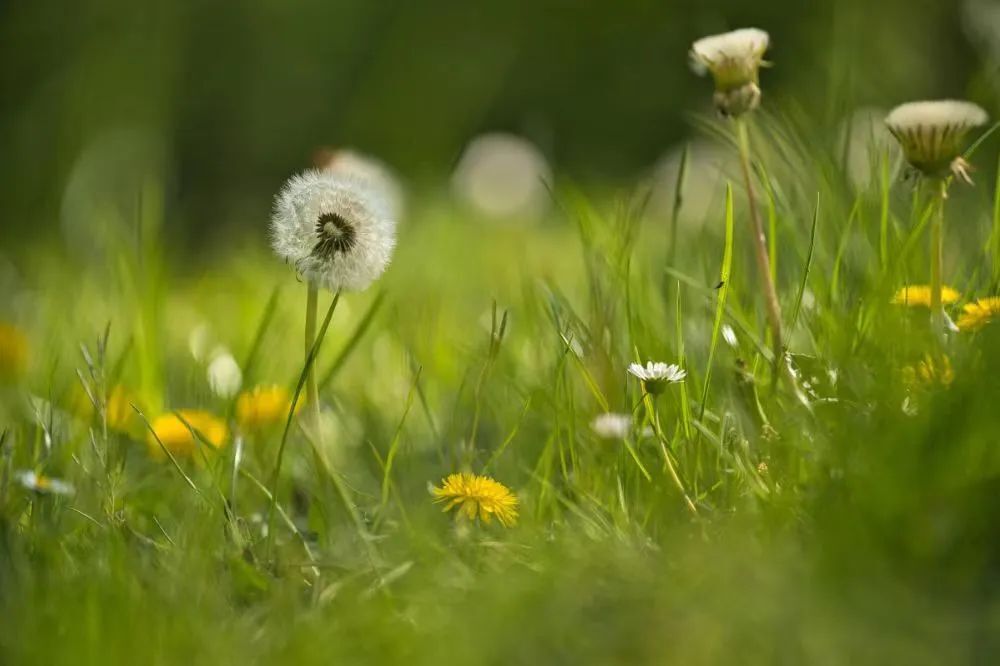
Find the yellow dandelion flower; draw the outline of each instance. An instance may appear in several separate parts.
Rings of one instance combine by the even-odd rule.
[[[893,304],[904,305],[912,307],[924,307],[929,308],[931,303],[931,290],[930,286],[924,285],[909,285],[901,288],[896,292],[891,301]],[[961,297],[958,291],[953,288],[947,286],[943,286],[941,296],[942,304],[949,305],[958,301]]]
[[[443,479],[442,486],[433,488],[434,502],[445,503],[443,510],[448,511],[455,507],[459,507],[459,513],[470,519],[478,518],[488,524],[494,516],[505,527],[516,525],[518,500],[515,494],[502,484],[489,477],[466,473],[454,473]]]
[[[142,406],[138,398],[123,385],[115,385],[109,392],[106,400],[107,418],[107,425],[110,430],[126,434],[136,434],[139,430],[141,423],[131,405],[136,404]],[[84,420],[90,420],[94,415],[94,406],[85,389],[79,385],[75,385],[71,401],[71,408],[78,417]]]
[[[927,353],[917,364],[904,367],[902,371],[904,385],[910,389],[917,389],[928,388],[934,385],[945,387],[950,386],[954,380],[954,373],[949,356],[943,354],[937,358]]]
[[[958,328],[962,331],[975,331],[984,327],[1000,314],[1000,297],[987,297],[965,305],[962,313],[959,317],[957,323]]]
[[[26,372],[28,363],[29,346],[27,337],[21,330],[9,324],[0,322],[0,380],[13,380],[19,378]]]
[[[285,421],[291,406],[291,396],[288,390],[283,387],[276,386],[255,386],[252,390],[241,393],[237,400],[236,409],[236,418],[240,428],[247,431],[264,430]],[[302,407],[301,399],[296,405],[295,411],[298,412]]]
[[[155,458],[161,459],[165,457],[157,439],[174,456],[192,456],[198,444],[187,425],[174,412],[157,417],[151,425],[156,437],[149,433],[147,440],[151,454]],[[217,449],[223,446],[228,436],[228,430],[224,422],[210,413],[202,410],[178,410],[179,414],[188,424],[202,435],[203,439]]]

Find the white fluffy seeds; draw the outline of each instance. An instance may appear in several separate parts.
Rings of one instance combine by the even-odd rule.
[[[390,261],[395,244],[395,222],[391,204],[364,182],[352,176],[323,171],[309,170],[290,179],[277,197],[271,223],[271,238],[274,251],[297,270],[304,279],[332,291],[359,291],[366,288],[385,271]]]

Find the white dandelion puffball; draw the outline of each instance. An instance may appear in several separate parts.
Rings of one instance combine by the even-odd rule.
[[[394,172],[383,162],[373,157],[348,148],[342,149],[323,149],[316,155],[316,166],[322,171],[355,179],[373,192],[373,196],[384,200],[392,219],[399,220],[403,216],[404,200],[404,190]]]
[[[463,153],[452,177],[452,186],[457,197],[486,217],[511,220],[535,218],[545,212],[551,200],[545,183],[551,181],[552,173],[547,161],[539,149],[526,139],[508,134],[495,133],[479,136],[470,142]]]
[[[591,421],[591,429],[600,437],[604,439],[626,439],[630,434],[632,430],[633,422],[631,415],[618,413],[605,413],[597,416]]]
[[[677,365],[650,361],[644,366],[638,363],[631,363],[627,371],[640,380],[643,384],[647,392],[654,395],[660,393],[669,384],[682,382],[686,376],[686,372]]]
[[[763,62],[763,56],[769,46],[769,34],[757,28],[745,28],[729,32],[705,37],[693,43],[690,53],[692,67],[696,73],[702,75],[707,72],[712,75],[715,85],[714,102],[719,111],[725,116],[738,116],[757,107],[760,103],[759,70]]]
[[[734,348],[738,348],[739,342],[734,329],[728,324],[723,324],[721,329],[722,336],[726,343]]]
[[[988,116],[982,108],[970,102],[951,100],[908,102],[893,109],[885,119],[886,125],[899,142],[907,160],[913,167],[928,176],[943,176],[950,170],[967,179],[965,171],[967,166],[960,157],[963,141],[968,131],[987,122]]]
[[[391,206],[375,192],[354,177],[314,170],[309,170],[290,179],[277,197],[271,221],[271,238],[274,251],[301,274],[305,280],[333,291],[362,291],[385,271],[391,259],[395,243],[396,222],[391,213]]]
[[[229,351],[224,349],[219,349],[213,352],[213,356],[207,368],[207,377],[210,388],[218,397],[229,398],[235,396],[242,386],[242,374],[239,364]]]

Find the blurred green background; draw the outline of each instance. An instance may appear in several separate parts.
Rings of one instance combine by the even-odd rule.
[[[689,72],[686,52],[691,41],[705,34],[753,24],[771,31],[773,68],[763,75],[767,101],[801,107],[816,123],[835,127],[853,105],[887,107],[910,98],[964,96],[995,108],[996,53],[1000,47],[1000,10],[992,0],[757,0],[624,0],[617,2],[566,0],[509,0],[388,2],[377,0],[219,2],[211,0],[164,2],[105,1],[7,3],[0,14],[0,170],[3,241],[47,238],[56,228],[70,169],[86,147],[112,132],[112,152],[136,151],[164,175],[173,241],[212,247],[234,233],[263,235],[271,198],[288,174],[309,164],[312,153],[322,145],[352,146],[384,158],[412,184],[435,187],[450,173],[469,138],[485,131],[508,131],[528,138],[542,150],[557,172],[586,183],[626,184],[645,174],[661,155],[691,133],[688,114],[708,110],[710,84]]]

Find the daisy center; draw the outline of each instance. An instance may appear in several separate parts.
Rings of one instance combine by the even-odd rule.
[[[331,213],[325,213],[318,218],[315,229],[317,241],[313,249],[313,254],[325,258],[331,258],[339,252],[347,253],[356,245],[356,233],[354,227],[341,216]]]

